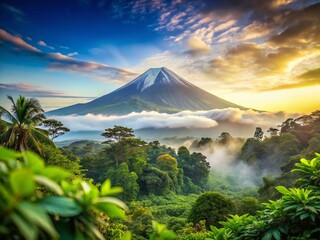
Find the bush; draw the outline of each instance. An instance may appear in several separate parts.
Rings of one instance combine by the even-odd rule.
[[[188,219],[190,222],[197,223],[202,220],[205,220],[208,229],[211,225],[218,226],[220,221],[224,220],[228,214],[232,212],[234,206],[233,202],[229,199],[218,193],[210,192],[206,192],[208,193],[201,194],[196,201],[191,210]]]
[[[25,152],[19,153],[4,148],[0,148],[0,216],[0,233],[3,239],[25,239],[29,240],[38,239],[55,239],[59,238],[66,239],[104,239],[104,237],[98,229],[103,225],[103,222],[111,218],[125,219],[125,212],[122,210],[127,208],[124,203],[117,199],[109,196],[121,192],[122,188],[111,188],[110,180],[106,180],[99,189],[91,183],[78,179],[76,179],[71,183],[65,180],[72,174],[56,166],[45,166],[44,161],[35,154],[31,152]]]

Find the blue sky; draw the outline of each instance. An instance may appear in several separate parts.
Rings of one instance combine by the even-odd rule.
[[[319,108],[320,58],[320,9],[319,1],[270,0],[266,1],[250,0],[239,1],[229,0],[224,1],[186,0],[161,1],[157,0],[110,1],[96,0],[44,1],[15,1],[3,0],[0,4],[0,97],[1,105],[7,106],[6,95],[16,96],[20,94],[30,97],[39,97],[46,110],[86,101],[105,94],[135,78],[139,74],[151,67],[166,66],[189,81],[216,95],[244,106],[273,111],[308,112]],[[300,96],[304,96],[302,103]]]

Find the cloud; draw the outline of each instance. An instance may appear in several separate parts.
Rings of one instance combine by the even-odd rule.
[[[127,115],[121,116],[115,116],[97,115],[89,114],[82,116],[77,115],[59,116],[52,116],[52,118],[57,119],[61,121],[68,127],[73,131],[103,131],[105,128],[112,127],[115,125],[121,125],[135,129],[152,128],[208,128],[217,126],[217,121],[201,116],[191,115],[183,115],[160,113],[152,111],[153,112],[146,112],[144,111],[140,113],[131,113]]]
[[[69,56],[64,55],[58,52],[56,53],[46,53],[32,46],[24,41],[21,37],[15,36],[9,33],[2,29],[0,29],[0,43],[15,53],[23,53],[30,56],[35,57],[47,63],[50,70],[51,69],[69,71],[78,72],[88,74],[95,77],[100,80],[105,81],[112,81],[119,82],[126,81],[136,76],[137,74],[125,69],[113,67],[108,65],[94,62],[77,60]],[[42,46],[47,45],[41,41],[37,43]]]
[[[194,36],[193,36],[189,38],[187,42],[188,48],[189,48],[188,53],[197,55],[200,54],[207,54],[211,52],[211,48],[200,39],[198,37]]]
[[[274,113],[266,112],[258,112],[251,110],[246,111],[233,108],[228,108],[226,109],[218,109],[207,111],[198,111],[194,112],[190,111],[183,111],[175,114],[159,113],[154,111],[148,112],[144,111],[139,113],[131,113],[126,115],[120,116],[95,115],[91,114],[83,115],[52,116],[52,118],[57,119],[73,131],[102,131],[106,128],[116,125],[123,125],[135,129],[154,128],[158,129],[165,128],[179,128],[198,129],[215,128],[219,127],[219,124],[227,123],[234,124],[234,126],[245,125],[254,127],[259,126],[263,128],[268,128],[272,126],[275,126],[290,117],[295,117],[299,115],[295,114],[288,114],[284,112],[278,112]]]
[[[15,20],[20,21],[22,21],[24,16],[26,15],[19,9],[10,5],[6,4],[3,4],[0,6],[13,16]]]
[[[0,40],[4,41],[5,43],[9,43],[13,45],[14,46],[13,50],[16,51],[22,51],[34,53],[38,53],[42,52],[38,49],[25,42],[21,37],[11,35],[11,34],[2,29],[0,29]],[[0,43],[1,45],[1,41]]]
[[[243,28],[240,34],[239,39],[241,41],[245,41],[254,39],[267,36],[268,35],[269,35],[271,30],[263,24],[255,21],[255,22],[252,23]],[[234,41],[236,41],[235,39]]]
[[[78,55],[78,52],[72,52],[66,55],[68,56],[69,57],[70,57]]]
[[[28,83],[0,83],[0,92],[4,95],[16,95],[20,94],[32,97],[61,98],[90,98],[88,97],[74,96],[66,94],[66,93],[62,91],[49,89],[41,86]]]
[[[43,41],[39,41],[36,43],[40,46],[49,48],[53,50],[55,48],[53,47],[48,45]]]
[[[287,89],[304,87],[311,86],[320,85],[320,68],[318,68],[316,69],[310,70],[302,74],[297,77],[295,82],[291,82],[286,84],[279,85],[267,90],[280,90]]]
[[[214,31],[217,32],[227,29],[234,25],[237,21],[235,20],[230,20],[228,21],[227,21],[223,23],[222,23],[214,28]]]

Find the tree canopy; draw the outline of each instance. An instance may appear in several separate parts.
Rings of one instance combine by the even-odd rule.
[[[44,143],[45,144],[54,146],[52,142],[49,138],[49,132],[39,127],[44,120],[45,119],[44,112],[38,100],[33,98],[27,98],[21,95],[15,102],[11,96],[8,97],[12,104],[11,112],[0,106],[0,122],[5,126],[0,137],[0,144],[6,147],[21,151],[29,149],[41,154]]]

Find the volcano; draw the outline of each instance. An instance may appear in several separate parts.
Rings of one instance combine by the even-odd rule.
[[[151,68],[127,84],[110,93],[84,104],[78,104],[51,111],[46,114],[51,115],[68,115],[72,114],[83,115],[90,113],[94,114],[117,115],[127,114],[131,112],[154,111],[169,113],[174,113],[186,110],[196,111],[201,110],[221,109],[231,107],[233,108],[248,109],[220,98],[192,84],[165,67],[160,68]]]

